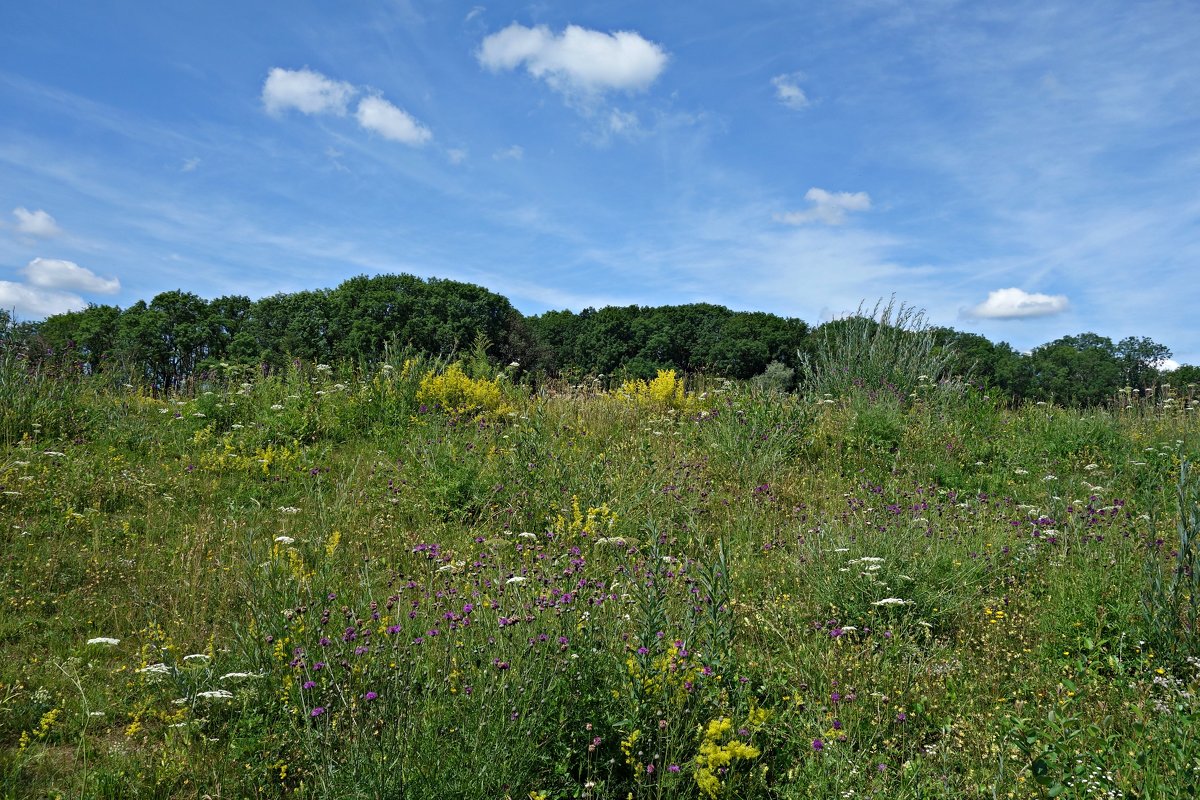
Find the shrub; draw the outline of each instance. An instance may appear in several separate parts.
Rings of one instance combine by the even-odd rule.
[[[465,373],[461,364],[456,361],[439,374],[430,370],[422,379],[417,394],[417,401],[422,404],[438,408],[452,417],[481,419],[501,417],[514,410],[508,402],[499,379],[474,379]]]

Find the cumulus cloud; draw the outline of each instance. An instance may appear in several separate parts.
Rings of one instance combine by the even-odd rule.
[[[1038,293],[1030,293],[1018,288],[1006,288],[989,292],[986,301],[964,311],[964,316],[972,318],[1001,319],[1010,319],[1047,316],[1060,313],[1068,307],[1068,301],[1066,295],[1050,295]]]
[[[262,101],[267,111],[274,115],[293,108],[306,114],[332,113],[342,115],[346,113],[348,103],[357,94],[357,90],[352,84],[334,80],[310,69],[290,70],[277,67],[271,70],[262,88]]]
[[[360,126],[367,130],[377,133],[385,138],[413,146],[420,146],[432,138],[432,133],[406,112],[381,97],[372,96],[364,98],[358,105],[355,116]]]
[[[568,94],[598,94],[612,90],[636,91],[645,89],[656,80],[666,66],[668,55],[661,46],[632,31],[608,33],[570,25],[561,33],[555,34],[546,26],[528,27],[514,23],[502,30],[485,37],[476,54],[481,66],[493,71],[513,70],[523,66],[531,76],[545,81],[555,90]]]
[[[1154,366],[1159,370],[1165,372],[1172,372],[1178,369],[1182,366],[1181,363],[1171,358],[1167,358],[1157,362]]]
[[[813,186],[804,196],[812,205],[810,209],[774,215],[775,221],[796,225],[818,222],[830,225],[840,225],[846,222],[848,213],[869,210],[871,206],[871,200],[867,192],[830,192]]]
[[[13,312],[16,319],[22,320],[43,318],[50,315],[81,310],[87,307],[87,302],[76,294],[43,289],[16,282],[0,281],[0,308]]]
[[[103,278],[71,261],[54,259],[34,258],[22,271],[29,285],[38,289],[61,293],[74,291],[105,294],[114,294],[120,290],[120,281],[115,278]]]
[[[777,100],[786,107],[795,110],[800,110],[807,107],[810,103],[805,93],[799,84],[799,80],[803,78],[803,73],[790,73],[775,76],[771,79],[771,83],[775,87]]]
[[[30,211],[23,207],[18,207],[12,212],[17,221],[15,227],[19,233],[31,236],[47,238],[63,233],[55,220],[48,212],[41,210]]]

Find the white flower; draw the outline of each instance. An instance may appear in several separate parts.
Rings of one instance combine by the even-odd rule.
[[[281,404],[276,403],[276,404],[271,404],[270,409],[276,411],[282,410],[285,407]]]
[[[527,578],[523,576],[515,576],[510,578],[506,582],[506,584],[517,584],[525,582]]]
[[[319,372],[331,372],[332,368],[326,364],[317,364],[314,369]]]
[[[295,514],[300,513],[300,509],[296,507],[286,506],[282,506],[278,508],[278,512],[285,514]]]
[[[97,637],[88,640],[86,644],[89,645],[94,645],[115,646],[119,644],[120,640],[112,637]]]
[[[214,690],[200,692],[196,695],[197,699],[205,699],[224,700],[233,699],[234,695],[229,691],[222,689]]]
[[[905,605],[909,603],[909,601],[899,598],[893,597],[889,597],[873,602],[872,605],[877,606]]]
[[[195,417],[203,418],[207,416],[202,412],[195,412],[191,416]]]
[[[48,451],[43,451],[43,455],[54,457],[65,457],[66,455],[65,453],[58,451],[46,450]]]
[[[194,663],[203,664],[211,660],[207,654],[197,653],[185,655],[182,661],[189,663]]]
[[[244,425],[243,425],[239,423],[235,423],[230,427],[234,430],[240,430],[244,428]]]
[[[1057,476],[1056,476],[1052,474],[1048,474],[1042,479],[1045,481],[1053,481],[1057,480]]]
[[[1024,475],[1028,474],[1028,470],[1027,470],[1020,468],[1016,468],[1014,471],[1015,474],[1020,475]]]
[[[1100,468],[1096,463],[1090,463],[1083,468],[1087,471],[1093,471]]]
[[[275,537],[274,542],[285,545],[289,545],[293,544],[295,540],[291,537],[284,535],[282,535]]]
[[[89,713],[89,717],[100,718],[105,717],[105,711],[93,711]]]
[[[221,676],[219,680],[223,681],[228,680],[237,680],[262,677],[260,674],[243,672],[232,672]]]
[[[536,539],[537,535],[531,532],[522,532],[518,534],[518,538],[529,539]]]
[[[152,664],[137,670],[138,673],[150,675],[167,675],[171,673],[172,669],[160,661],[159,663]]]

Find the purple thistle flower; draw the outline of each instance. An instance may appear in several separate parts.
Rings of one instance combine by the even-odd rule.
[[[824,749],[824,745],[821,739],[814,739],[812,743],[812,747],[815,751],[819,752]]]
[[[375,691],[369,691],[365,693],[364,698],[367,702],[377,699],[378,695]]]
[[[308,690],[316,687],[317,685],[315,681],[310,680],[302,683],[302,689]]]
[[[321,707],[314,707],[311,712],[311,717],[315,718],[320,716],[325,713],[325,708]]]

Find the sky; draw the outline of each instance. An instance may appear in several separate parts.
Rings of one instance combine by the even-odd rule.
[[[508,3],[430,2],[41,2],[0,7],[0,305],[23,321],[99,303],[124,306],[176,288],[210,298],[332,288],[353,275],[402,273],[472,282],[504,295],[522,312],[703,302],[797,317],[815,325],[887,298],[924,310],[929,323],[974,332],[1024,351],[1066,335],[1145,336],[1172,349],[1175,362],[1200,364],[1200,4],[1194,2],[881,0]]]

